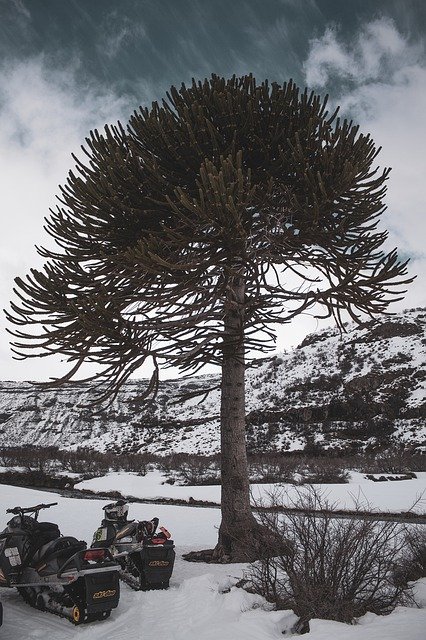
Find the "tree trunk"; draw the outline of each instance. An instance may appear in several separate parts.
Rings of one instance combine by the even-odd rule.
[[[222,520],[220,525],[218,542],[215,548],[186,554],[184,559],[191,561],[226,563],[231,562],[251,562],[258,559],[267,549],[280,549],[282,542],[268,530],[257,522],[251,511],[246,445],[245,420],[245,373],[244,320],[245,298],[244,280],[242,275],[235,275],[229,278],[227,299],[224,310],[224,328],[221,397],[221,502]]]
[[[242,276],[234,276],[229,287],[229,293],[224,312],[224,335],[221,392],[221,500],[222,520],[219,531],[219,540],[213,554],[213,560],[217,562],[246,562],[254,559],[256,554],[253,549],[253,537],[259,526],[252,513],[250,505],[250,495],[247,460],[245,424],[245,367],[244,344],[244,280]]]

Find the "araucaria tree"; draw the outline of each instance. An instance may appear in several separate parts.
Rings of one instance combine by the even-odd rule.
[[[274,328],[315,306],[342,325],[342,310],[356,320],[377,317],[402,293],[400,286],[407,283],[406,264],[399,261],[396,251],[385,253],[382,248],[387,232],[377,231],[389,169],[381,170],[374,166],[378,151],[369,135],[360,135],[357,127],[326,112],[326,100],[306,91],[300,92],[293,82],[282,85],[265,81],[258,85],[252,75],[227,79],[213,75],[209,80],[171,89],[163,103],[134,112],[126,128],[120,124],[90,133],[85,150],[87,161],[78,161],[61,191],[60,204],[47,221],[47,230],[59,246],[57,250],[39,249],[47,264],[16,283],[19,302],[13,303],[9,318],[16,325],[14,351],[25,357],[59,353],[67,358],[71,368],[58,383],[71,382],[85,362],[97,362],[102,370],[96,376],[100,402],[115,396],[123,382],[149,359],[154,371],[145,398],[156,396],[159,366],[177,366],[185,373],[195,372],[208,362],[221,366],[221,439],[222,519],[214,559],[240,561],[256,557],[256,543],[262,534],[250,508],[245,442],[244,376],[249,354],[270,348],[274,340]]]

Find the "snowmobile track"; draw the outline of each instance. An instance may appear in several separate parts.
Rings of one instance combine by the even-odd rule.
[[[41,607],[37,606],[37,597],[34,599],[30,598],[27,591],[28,588],[19,587],[17,589],[20,595],[23,599],[26,604],[40,612],[52,614],[58,617],[69,621],[75,626],[79,626],[85,624],[96,621],[105,620],[111,615],[111,611],[102,612],[106,614],[101,617],[97,614],[88,615],[84,620],[78,621],[73,618],[53,609],[49,609],[48,607]]]

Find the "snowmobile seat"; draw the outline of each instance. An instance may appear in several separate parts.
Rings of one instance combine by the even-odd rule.
[[[50,561],[59,557],[68,557],[86,548],[86,542],[78,541],[76,538],[68,536],[62,536],[45,544],[37,550],[32,559],[31,563],[33,566],[42,562]]]
[[[58,527],[56,524],[47,522],[37,522],[37,523],[32,534],[32,547],[33,551],[35,551],[48,543],[57,539],[60,537],[60,532]]]

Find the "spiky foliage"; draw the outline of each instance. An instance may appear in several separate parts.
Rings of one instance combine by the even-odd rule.
[[[85,149],[86,163],[75,158],[78,168],[70,173],[59,199],[61,203],[45,225],[60,249],[39,249],[47,261],[43,271],[33,270],[26,279],[16,279],[18,303],[13,303],[9,318],[16,326],[14,348],[19,357],[64,354],[72,365],[60,383],[71,380],[84,362],[97,362],[103,367],[96,377],[101,386],[100,400],[117,392],[121,384],[150,357],[155,369],[146,395],[156,393],[159,362],[192,373],[207,363],[221,364],[224,350],[236,351],[243,341],[246,349],[265,350],[273,343],[275,326],[318,304],[340,324],[342,309],[358,320],[360,313],[375,317],[402,293],[397,287],[408,282],[405,265],[399,261],[395,250],[387,254],[381,249],[387,234],[375,226],[385,208],[382,201],[389,169],[379,170],[374,164],[378,151],[369,135],[359,134],[358,127],[327,113],[325,100],[305,90],[302,94],[292,81],[284,85],[264,83],[258,85],[252,76],[221,78],[213,75],[209,80],[171,89],[163,103],[134,112],[126,129],[120,124],[90,133]],[[223,331],[227,309],[240,318],[231,330]]]

